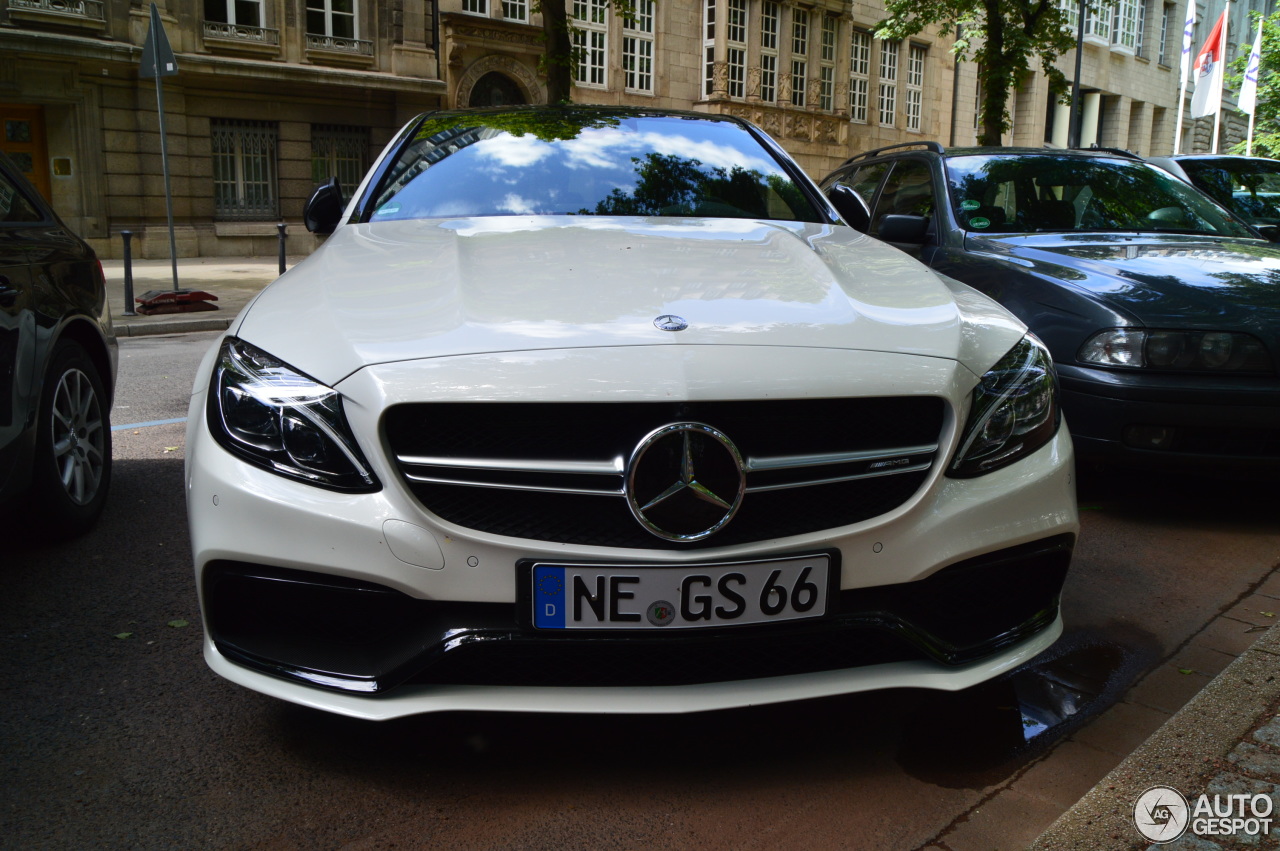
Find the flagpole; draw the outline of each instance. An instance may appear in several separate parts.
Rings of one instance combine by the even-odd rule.
[[[1217,99],[1218,106],[1215,115],[1213,137],[1211,153],[1216,155],[1219,150],[1219,145],[1221,118],[1225,105],[1223,96],[1225,83],[1225,70],[1217,73],[1219,88]],[[1224,7],[1224,18],[1215,59],[1217,63],[1226,63],[1226,37],[1230,22],[1225,17],[1227,11]]]
[[[1246,156],[1252,156],[1252,139],[1254,134],[1255,124],[1255,118],[1253,113],[1250,112],[1247,136],[1246,151]]]
[[[1190,67],[1190,59],[1195,22],[1196,0],[1187,0],[1188,10],[1184,25],[1182,52],[1180,63],[1181,74],[1177,116],[1173,149],[1175,155],[1179,154],[1183,125],[1186,95],[1186,85]]]

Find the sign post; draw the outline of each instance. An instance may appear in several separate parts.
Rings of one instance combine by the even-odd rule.
[[[170,46],[155,3],[150,3],[150,27],[144,44],[139,75],[144,78],[154,77],[156,88],[163,172],[174,291],[178,292],[178,276],[170,175],[167,153],[167,143],[165,131],[164,104],[162,77],[178,74],[176,58]]]

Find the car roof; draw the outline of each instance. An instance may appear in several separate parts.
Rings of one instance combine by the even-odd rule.
[[[1096,158],[1121,158],[1141,162],[1141,157],[1129,151],[1110,148],[1092,148],[1088,149],[1070,148],[984,146],[944,147],[939,142],[905,142],[857,154],[843,162],[841,168],[855,164],[862,160],[870,160],[883,155],[899,154],[906,155],[923,153],[936,155],[947,159],[965,156],[1003,156],[1007,157],[1051,155],[1085,159]],[[915,147],[922,150],[907,150]]]

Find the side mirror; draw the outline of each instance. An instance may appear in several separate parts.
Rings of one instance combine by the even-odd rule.
[[[327,182],[318,186],[305,204],[303,214],[305,226],[309,232],[320,234],[331,234],[339,224],[345,206],[338,178],[330,178]]]
[[[863,233],[868,231],[870,223],[870,211],[868,205],[858,192],[843,184],[835,183],[826,192],[826,196],[841,216],[849,226]]]
[[[929,224],[929,218],[922,216],[899,214],[887,214],[880,219],[876,237],[885,242],[899,244],[924,244]]]

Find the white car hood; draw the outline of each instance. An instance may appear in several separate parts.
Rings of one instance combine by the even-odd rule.
[[[636,346],[717,345],[823,348],[909,354],[959,360],[979,375],[1022,336],[1022,326],[992,303],[959,290],[901,252],[842,226],[746,220],[574,217],[497,217],[476,219],[402,221],[341,226],[313,255],[273,283],[246,309],[231,332],[329,385],[368,365],[475,354]],[[687,330],[660,331],[654,319],[672,313],[688,322]]]

